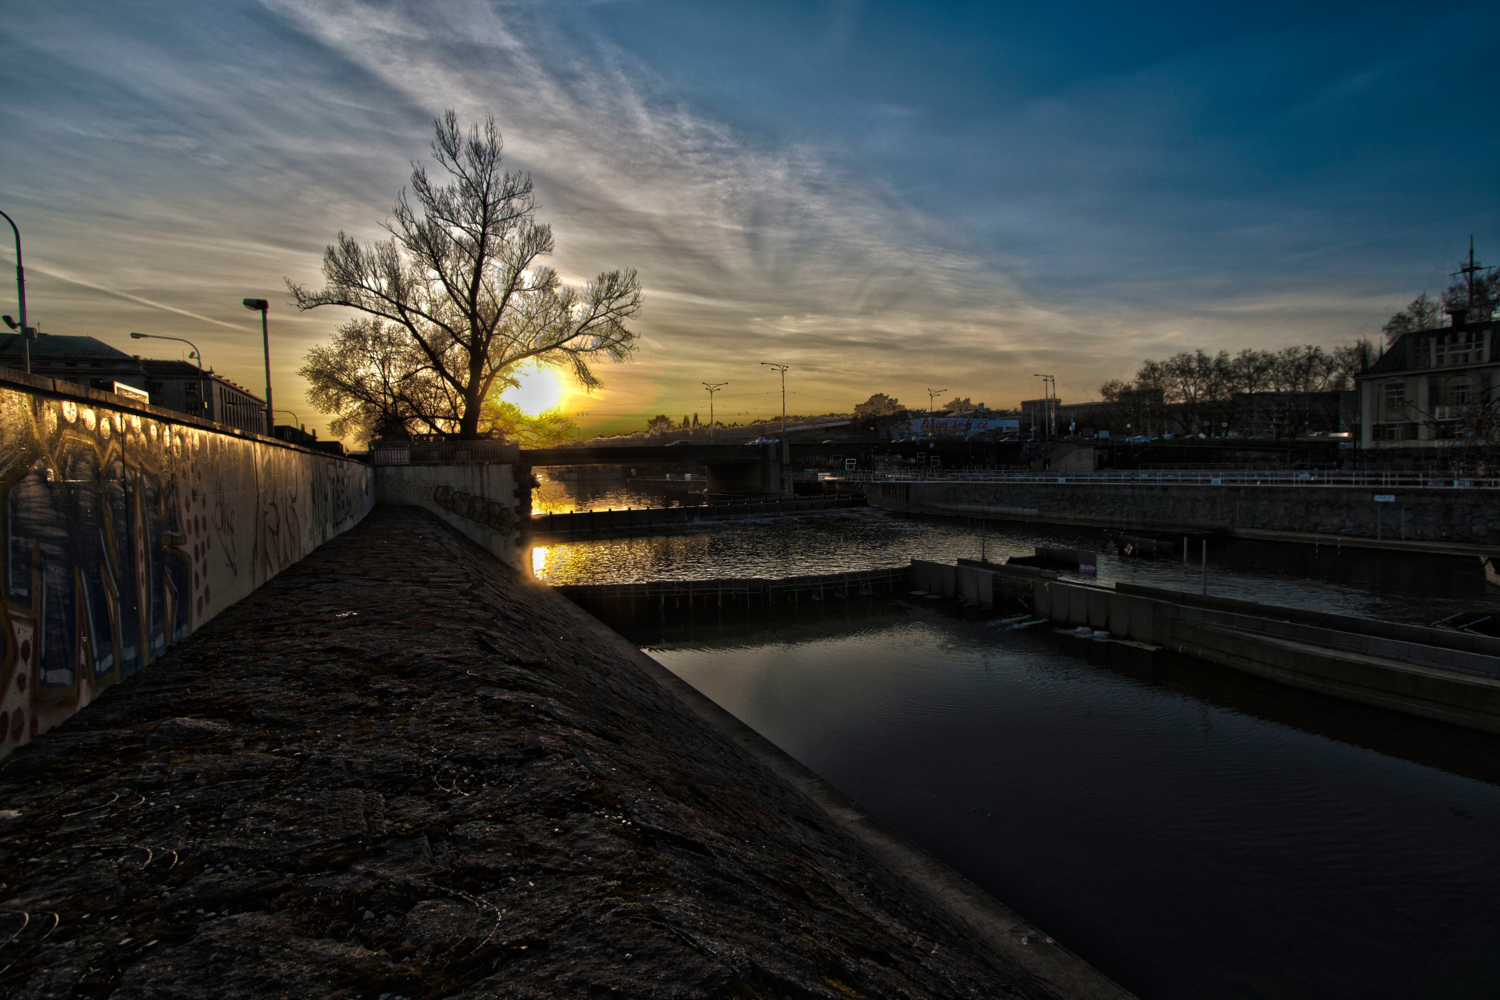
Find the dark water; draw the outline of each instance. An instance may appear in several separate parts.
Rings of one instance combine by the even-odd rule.
[[[1496,997],[1500,991],[1500,740],[1308,694],[1217,668],[1035,626],[968,618],[927,605],[883,601],[773,622],[683,625],[636,636],[653,656],[869,809],[1003,900],[1143,998]]]
[[[917,602],[879,600],[757,614],[613,623],[663,663],[844,791],[1144,998],[1500,997],[1500,739],[1302,692],[1174,655],[1084,638],[1044,625]],[[536,575],[552,583],[791,575],[903,564],[910,560],[1028,554],[1037,543],[1096,547],[1100,533],[1020,524],[986,525],[856,510],[695,527],[654,536],[552,545],[535,549]],[[1208,551],[1209,593],[1420,623],[1469,607],[1500,610],[1475,560],[1222,541]],[[1201,564],[1123,562],[1106,555],[1098,578],[1200,590]]]

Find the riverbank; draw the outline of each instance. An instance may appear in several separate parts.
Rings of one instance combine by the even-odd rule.
[[[0,770],[0,875],[7,932],[0,986],[10,996],[330,997],[431,996],[1106,996],[1114,987],[1047,939],[1018,941],[1072,970],[1071,986],[987,942],[983,893],[940,909],[919,882],[942,882],[942,866],[917,867],[897,837],[881,855],[876,824],[860,843],[829,816],[841,808],[854,828],[860,815],[848,800],[808,798],[826,787],[718,713],[670,692],[657,666],[567,603],[519,576],[418,510],[379,507],[357,527],[317,550],[53,732],[16,751]]]

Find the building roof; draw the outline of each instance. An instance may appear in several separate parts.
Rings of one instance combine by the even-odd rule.
[[[189,377],[196,377],[200,376],[200,370],[196,364],[186,361],[174,359],[142,359],[142,364],[149,375],[160,377],[180,376]],[[203,370],[202,375],[206,376],[210,373]]]
[[[43,334],[31,341],[30,352],[33,360],[63,360],[72,361],[85,360],[132,364],[138,363],[134,356],[119,350],[93,337]],[[0,333],[0,359],[20,359],[23,354],[21,335],[17,333]]]
[[[1426,356],[1425,338],[1436,335],[1456,333],[1479,333],[1485,330],[1495,331],[1499,324],[1494,320],[1481,320],[1468,323],[1461,327],[1441,327],[1408,332],[1397,339],[1366,371],[1359,374],[1357,378],[1389,373],[1410,371],[1419,369],[1430,370],[1427,365],[1413,362],[1413,356],[1420,352],[1422,356]]]

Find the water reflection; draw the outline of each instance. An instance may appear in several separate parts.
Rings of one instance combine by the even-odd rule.
[[[533,509],[535,513],[561,513],[575,511],[692,505],[704,503],[707,498],[705,477],[700,473],[681,471],[668,473],[654,467],[648,476],[632,477],[621,479],[563,479],[549,478],[554,474],[543,468],[535,471],[542,485],[533,491]]]
[[[647,536],[550,543],[532,556],[536,578],[549,584],[642,582],[646,581],[787,576],[841,572],[907,564],[912,557],[951,563],[961,557],[1003,561],[1007,556],[1030,554],[1038,544],[1097,547],[1102,536],[1098,530],[907,516],[865,508],[786,517],[695,525]],[[1315,552],[1306,547],[1242,541],[1210,542],[1207,592],[1215,595],[1424,624],[1473,607],[1500,610],[1500,600],[1487,593],[1479,561],[1322,547]],[[1195,553],[1191,562],[1123,560],[1113,555],[1101,556],[1097,580],[1106,583],[1121,581],[1176,589],[1203,590],[1201,567]]]
[[[1489,997],[1500,989],[1499,913],[1493,906],[1500,884],[1492,849],[1500,834],[1500,789],[1492,783],[1368,749],[1360,735],[1379,740],[1385,713],[1355,707],[1330,732],[1295,721],[1326,709],[1319,698],[1269,685],[1236,694],[1232,672],[1178,667],[1175,658],[1044,630],[1017,630],[898,602],[844,619],[805,617],[789,628],[770,623],[652,641],[647,652],[845,792],[1032,919],[1142,997]],[[1462,734],[1470,742],[1448,756],[1488,761],[1481,771],[1497,772],[1497,741],[1482,734]],[[1414,720],[1401,738],[1443,744],[1447,728]]]

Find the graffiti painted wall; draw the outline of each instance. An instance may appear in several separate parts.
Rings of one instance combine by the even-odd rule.
[[[512,463],[475,461],[436,465],[379,466],[376,488],[378,503],[422,506],[511,566],[521,569],[528,569],[523,540],[531,520],[531,491],[536,484],[529,467]]]
[[[0,501],[4,545],[0,555],[0,756],[64,720],[113,683],[136,672],[219,612],[366,515],[373,502],[372,469],[350,460],[278,444],[58,381],[0,375]]]

